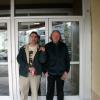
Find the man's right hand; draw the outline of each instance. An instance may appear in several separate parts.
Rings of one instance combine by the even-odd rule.
[[[65,71],[61,77],[61,80],[66,80],[68,76],[68,73]]]
[[[46,71],[45,76],[48,77],[48,72],[47,73]]]
[[[39,50],[40,51],[45,52],[45,48],[44,47],[40,47]]]
[[[29,71],[32,75],[33,77],[35,73],[35,68],[31,67],[29,67]]]

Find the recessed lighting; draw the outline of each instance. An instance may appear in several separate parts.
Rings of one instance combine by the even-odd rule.
[[[41,23],[38,22],[36,22],[32,24],[36,25],[39,25]]]

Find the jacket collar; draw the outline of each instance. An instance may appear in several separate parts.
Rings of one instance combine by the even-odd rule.
[[[24,46],[27,59],[28,64],[29,62],[29,44],[27,44]],[[40,46],[38,44],[38,50]]]
[[[23,47],[25,47],[25,51],[28,64],[29,62],[29,44],[27,44]]]

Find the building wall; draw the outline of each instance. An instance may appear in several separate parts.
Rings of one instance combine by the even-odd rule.
[[[92,24],[92,100],[100,100],[100,0],[91,0],[91,10],[92,22],[91,20]]]

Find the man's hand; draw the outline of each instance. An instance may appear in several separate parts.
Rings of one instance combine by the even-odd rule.
[[[45,76],[48,77],[48,72],[47,73],[46,71]]]
[[[40,47],[39,50],[40,51],[45,52],[45,48],[44,47]]]
[[[65,71],[61,77],[61,80],[66,80],[68,76],[68,73]]]
[[[29,67],[29,71],[32,75],[33,77],[35,74],[35,68],[31,67]]]

